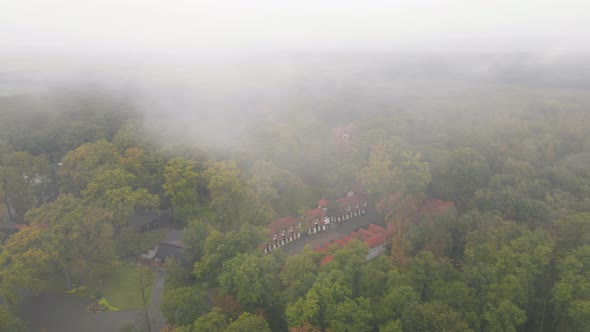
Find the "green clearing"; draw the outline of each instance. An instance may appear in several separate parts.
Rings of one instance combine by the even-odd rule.
[[[127,263],[123,263],[111,273],[103,280],[101,290],[100,282],[96,281],[91,283],[95,286],[87,288],[87,295],[91,296],[102,293],[102,296],[107,299],[109,304],[121,310],[140,308],[143,306],[141,291],[141,280],[143,279],[145,294],[145,301],[149,304],[153,280],[153,275],[152,271],[145,267],[135,264]]]
[[[143,304],[141,293],[141,281],[143,278],[146,303],[149,303],[152,289],[153,279],[153,272],[148,268],[134,263],[122,262],[118,262],[113,270],[100,278],[98,277],[91,277],[87,284],[75,287],[70,293],[72,295],[85,298],[100,298],[104,297],[108,302],[112,306],[122,310],[141,308]],[[57,277],[49,280],[47,290],[55,292],[64,292],[64,288],[65,282],[63,277]]]

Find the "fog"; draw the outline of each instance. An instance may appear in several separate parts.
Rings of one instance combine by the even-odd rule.
[[[497,52],[502,51],[542,51],[551,48],[553,52],[588,51],[589,15],[586,1],[568,0],[559,2],[547,0],[500,1],[429,0],[407,1],[276,1],[264,0],[242,1],[177,1],[173,2],[130,0],[117,1],[26,0],[22,1],[2,1],[0,39],[4,50],[89,54],[98,53],[124,54],[142,57],[147,53],[180,55],[254,53],[258,52],[338,50],[453,51]]]
[[[269,121],[288,113],[300,120],[314,121],[314,108],[360,108],[363,102],[391,104],[414,95],[417,85],[422,93],[449,93],[450,85],[437,86],[436,79],[454,80],[458,91],[479,84],[556,84],[586,87],[588,82],[579,70],[589,68],[582,59],[589,50],[590,14],[584,1],[440,1],[174,1],[53,1],[3,1],[0,12],[0,94],[26,93],[54,93],[59,90],[92,88],[128,93],[143,113],[145,126],[159,138],[177,139],[181,136],[193,141],[222,146],[238,141],[251,124]]]

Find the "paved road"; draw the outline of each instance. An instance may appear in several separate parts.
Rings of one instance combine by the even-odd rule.
[[[383,219],[373,210],[369,209],[366,215],[360,216],[341,223],[334,224],[333,228],[329,228],[324,232],[314,234],[303,237],[282,247],[283,251],[286,255],[294,255],[302,251],[305,245],[309,245],[314,248],[322,244],[338,238],[343,235],[347,235],[359,228],[364,227],[372,223],[380,225],[384,225]]]
[[[63,294],[42,294],[27,297],[22,304],[22,317],[29,322],[31,331],[60,332],[116,332],[125,325],[135,324],[139,326],[145,326],[145,314],[143,309],[137,309],[113,312],[95,313],[89,313],[86,309],[90,301],[79,297]],[[164,284],[164,271],[156,270],[148,311],[152,325],[152,332],[160,331],[165,324],[165,320],[159,309],[161,303]]]
[[[152,322],[152,331],[160,331],[165,324],[165,319],[162,313],[159,308],[162,302],[162,297],[164,288],[165,278],[165,271],[159,270],[155,270],[155,277],[153,285],[152,292],[150,299],[150,303],[148,307],[148,313],[150,317],[150,321]]]

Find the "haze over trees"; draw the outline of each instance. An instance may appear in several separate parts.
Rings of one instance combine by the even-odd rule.
[[[584,331],[590,323],[590,100],[588,78],[574,71],[563,71],[555,65],[530,63],[530,68],[508,56],[451,58],[419,57],[413,67],[395,56],[353,55],[339,58],[302,56],[289,71],[280,72],[281,63],[254,63],[235,91],[221,73],[215,86],[206,86],[198,78],[172,94],[162,87],[160,106],[146,106],[140,96],[95,86],[72,90],[0,96],[0,186],[6,224],[18,224],[19,230],[4,231],[0,239],[0,331],[27,330],[17,311],[24,293],[53,292],[56,279],[65,291],[100,280],[117,268],[118,261],[134,259],[142,252],[140,237],[129,221],[136,212],[155,211],[172,216],[186,243],[182,260],[167,262],[162,311],[172,331]],[[323,197],[333,201],[353,189],[367,191],[370,210],[379,214],[378,221],[392,230],[385,254],[367,261],[368,248],[361,240],[327,248],[333,260],[319,264],[326,255],[309,247],[289,256],[279,248],[266,255],[260,246],[270,238],[268,223],[283,216],[300,217]],[[435,200],[452,205],[441,214],[428,203]],[[174,113],[164,105],[185,105]]]

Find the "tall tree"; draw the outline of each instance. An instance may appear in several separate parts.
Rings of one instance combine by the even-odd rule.
[[[82,195],[88,202],[89,205],[94,204],[110,211],[117,227],[123,227],[130,216],[139,208],[156,208],[159,204],[159,197],[150,193],[144,188],[133,189],[132,184],[135,177],[130,173],[119,168],[112,168],[96,175],[87,186]]]
[[[195,262],[193,272],[194,275],[201,280],[214,281],[220,273],[224,262],[228,261],[240,253],[245,253],[253,251],[264,241],[264,233],[260,228],[249,225],[244,225],[237,231],[233,231],[223,234],[216,230],[212,230],[204,245],[203,255],[200,261]]]
[[[0,331],[23,332],[28,330],[25,322],[23,321],[5,305],[0,305]]]
[[[411,195],[420,200],[424,197],[424,191],[431,180],[431,175],[428,163],[423,162],[420,154],[413,151],[403,142],[392,141],[388,143],[372,145],[368,165],[362,169],[358,175],[359,180],[363,183],[372,197],[377,200],[385,197],[390,194],[400,192]]]
[[[187,325],[192,323],[200,316],[206,313],[208,308],[204,300],[203,293],[192,287],[181,287],[168,290],[164,292],[160,309],[166,318],[168,323],[175,325]]]
[[[197,188],[199,177],[196,162],[179,157],[170,160],[164,170],[164,175],[165,181],[163,185],[165,193],[171,200],[173,211],[173,215],[180,220],[187,221],[195,217],[198,211],[198,201],[199,197]]]
[[[470,200],[478,189],[482,188],[487,181],[489,174],[489,170],[488,161],[476,150],[469,148],[460,148],[453,151],[445,162],[440,164],[435,169],[435,181],[432,182],[432,188],[435,194],[439,197],[454,201],[462,206]]]
[[[184,252],[187,261],[193,263],[202,258],[204,251],[205,242],[214,230],[211,226],[200,220],[193,220],[188,222],[188,226],[183,229],[183,240],[186,245]]]
[[[443,332],[462,331],[473,331],[464,320],[461,319],[460,315],[448,306],[438,302],[432,302],[428,303],[422,303],[405,312],[402,319],[403,331],[439,331]]]
[[[289,256],[286,260],[284,268],[280,271],[280,278],[284,288],[284,296],[287,303],[293,302],[298,298],[304,296],[305,294],[313,284],[315,280],[318,267],[318,263],[313,258],[314,253],[308,248],[303,250],[303,252],[293,256]]]
[[[19,289],[26,289],[36,292],[43,290],[45,280],[45,276],[50,275],[54,272],[53,264],[58,254],[48,246],[44,246],[46,236],[45,231],[40,225],[33,225],[22,230],[10,237],[2,247],[0,253],[0,265],[3,267],[0,270],[0,300],[3,304],[8,306],[10,310],[16,310],[20,299]]]
[[[4,202],[9,216],[14,220],[21,223],[24,221],[24,215],[26,211],[44,202],[45,199],[51,196],[51,183],[55,182],[50,176],[51,173],[48,161],[44,156],[33,156],[26,152],[15,152],[8,155],[0,166],[0,182],[4,196]]]
[[[539,296],[536,286],[541,284],[553,255],[553,241],[547,232],[540,229],[533,231],[512,222],[503,221],[498,218],[492,218],[480,225],[478,230],[469,235],[465,251],[465,263],[463,267],[463,274],[467,285],[475,289],[480,300],[482,323],[482,329],[518,330],[530,318],[530,323],[534,323],[533,316],[544,309],[544,302],[543,290]]]
[[[239,226],[242,222],[244,215],[244,204],[248,196],[247,190],[244,182],[240,177],[240,171],[234,161],[222,161],[220,162],[211,162],[207,164],[207,168],[205,175],[209,182],[208,186],[211,197],[211,207],[216,210],[223,222],[222,226],[226,229]]]
[[[133,187],[142,188],[146,188],[150,192],[164,195],[163,191],[164,177],[164,167],[166,166],[166,162],[162,156],[136,147],[130,147],[124,151],[118,163],[123,169],[135,176],[133,183]]]
[[[223,268],[219,277],[219,283],[222,291],[226,294],[234,295],[238,302],[246,308],[252,310],[257,308],[266,309],[270,307],[278,301],[280,286],[278,275],[279,266],[273,255],[265,255],[258,252],[250,254],[240,254],[223,264]]]
[[[219,308],[213,306],[213,309],[208,313],[196,319],[192,326],[191,331],[198,332],[214,332],[223,331],[227,327],[228,323],[227,317],[223,314]]]
[[[361,332],[365,331],[368,332],[373,331],[373,316],[369,300],[361,297],[355,300],[347,299],[337,304],[330,313],[329,316],[330,327],[335,331],[357,331]]]
[[[92,143],[86,143],[71,151],[64,157],[58,171],[60,182],[61,192],[79,195],[85,189],[87,184],[98,174],[111,167],[117,163],[120,156],[115,146],[111,143],[103,139]]]
[[[349,283],[343,272],[337,269],[333,269],[328,272],[320,272],[316,281],[312,287],[306,294],[304,298],[301,298],[294,303],[288,305],[286,309],[287,320],[290,327],[299,327],[304,325],[308,325],[323,330],[330,326],[330,316],[338,304],[350,298],[352,293]]]
[[[385,221],[389,223],[393,229],[391,241],[391,257],[393,262],[400,265],[404,265],[407,261],[407,253],[410,248],[409,237],[411,222],[415,220],[418,210],[417,202],[414,198],[408,195],[404,195],[397,193],[383,198],[377,205],[377,211],[383,216]]]
[[[581,331],[587,328],[590,323],[590,245],[584,245],[573,250],[558,263],[558,279],[553,288],[554,313],[557,323],[558,330],[563,331]]]
[[[74,268],[87,272],[93,268],[110,265],[114,257],[113,228],[110,223],[112,215],[109,211],[99,208],[86,207],[81,200],[69,195],[62,195],[55,201],[41,206],[28,212],[26,218],[32,225],[42,229],[42,239],[38,244],[41,248],[51,253],[54,266],[64,275],[67,289],[72,289],[72,272]]]
[[[247,313],[242,313],[239,318],[231,323],[223,332],[247,332],[251,331],[270,332],[271,330],[266,320],[261,317]]]

